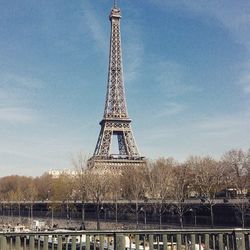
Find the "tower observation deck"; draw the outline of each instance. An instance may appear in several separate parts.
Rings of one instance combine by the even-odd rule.
[[[116,170],[120,171],[126,168],[141,166],[145,164],[144,157],[140,156],[132,131],[131,124],[131,120],[128,115],[125,94],[123,75],[121,40],[120,23],[121,15],[121,11],[116,2],[115,2],[110,14],[109,19],[111,23],[110,45],[108,75],[108,80],[105,105],[103,118],[100,123],[101,128],[93,156],[88,161],[88,168],[103,172],[104,171],[112,171]],[[112,147],[113,137],[117,137],[118,147],[118,153],[112,153]]]

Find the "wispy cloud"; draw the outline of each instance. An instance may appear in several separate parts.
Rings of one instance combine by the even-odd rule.
[[[157,81],[159,87],[164,90],[164,93],[168,96],[173,97],[182,95],[191,92],[196,92],[201,90],[199,86],[199,88],[187,82],[185,72],[185,67],[175,62],[167,61],[162,61],[164,60],[160,61],[156,61],[152,69],[156,76],[156,83]]]
[[[167,116],[176,115],[184,111],[187,107],[183,104],[182,104],[175,102],[168,102],[170,103],[166,103],[162,106],[161,111],[159,111],[156,115],[156,117],[161,118]]]
[[[28,123],[32,122],[36,120],[36,116],[33,110],[27,108],[17,107],[0,107],[0,120],[1,122],[18,123]]]
[[[250,93],[250,84],[249,84],[244,87],[244,91],[247,93]]]
[[[231,134],[235,132],[240,132],[241,130],[245,130],[247,136],[248,132],[247,131],[250,127],[250,117],[249,113],[246,111],[239,114],[225,115],[210,117],[204,117],[200,119],[197,123],[194,128],[201,132],[202,133],[206,133],[227,134]]]
[[[242,86],[242,88],[244,92],[244,93],[249,94],[250,94],[250,63],[244,65],[243,69],[239,78],[238,84],[241,86]]]
[[[204,145],[209,145],[212,151],[212,145],[216,145],[220,144],[224,146],[233,147],[237,147],[237,144],[244,144],[244,140],[249,147],[250,131],[250,110],[245,110],[240,113],[228,114],[219,114],[212,116],[204,116],[206,115],[191,117],[185,119],[185,123],[177,124],[173,127],[170,125],[163,124],[165,125],[154,130],[158,132],[154,134],[155,139],[160,138],[175,138],[182,137],[178,139],[185,141],[183,138],[188,138],[193,137],[193,140],[189,142],[191,144],[198,140],[203,141]],[[201,145],[199,141],[199,146]]]
[[[140,26],[139,28],[137,23],[136,25],[135,22],[130,20],[126,22],[126,26],[124,28],[124,32],[125,36],[123,36],[123,42],[124,40],[123,47],[123,52],[125,63],[125,77],[126,81],[128,84],[131,82],[135,81],[140,73],[143,60],[144,51],[144,47],[143,43],[141,39],[140,30]]]
[[[93,10],[93,8],[88,0],[84,0],[83,3],[83,12],[85,20],[85,24],[87,25],[89,32],[92,38],[95,42],[100,50],[102,51],[106,51],[108,47],[107,41],[107,37],[105,33],[103,25],[103,21],[99,20],[98,17],[97,13]]]
[[[148,0],[151,2],[161,7],[162,9],[177,8],[185,10],[186,15],[188,9],[191,13],[202,14],[203,21],[206,16],[216,19],[220,25],[230,32],[237,42],[240,43],[250,52],[250,14],[249,16],[250,8],[250,1],[238,1],[230,0],[225,2],[223,1],[212,0],[208,1],[196,0],[185,0],[173,1],[169,0],[165,1],[155,0]]]
[[[29,88],[41,88],[43,84],[43,82],[37,79],[30,77],[23,76],[8,72],[1,72],[0,75],[0,86],[3,87],[8,87],[15,88],[13,87],[24,88],[22,87]]]
[[[154,127],[154,134],[148,134],[148,131],[145,131],[145,136],[141,135],[142,138],[146,138],[145,142],[141,145],[144,145],[146,152],[149,157],[158,157],[159,154],[165,156],[169,155],[181,160],[185,160],[190,155],[205,155],[209,154],[219,158],[223,153],[232,148],[240,148],[247,149],[249,148],[250,134],[250,113],[248,109],[240,113],[235,113],[230,115],[220,114],[208,117],[209,116],[201,116],[190,114],[188,118],[184,119],[182,123],[171,123],[165,122]],[[151,145],[147,149],[146,145]]]
[[[34,122],[38,117],[35,111],[32,107],[30,103],[33,98],[33,94],[38,90],[36,89],[42,88],[43,82],[37,79],[31,77],[27,77],[12,73],[8,72],[9,73],[4,72],[0,73],[0,118],[1,122],[18,123],[27,123]]]

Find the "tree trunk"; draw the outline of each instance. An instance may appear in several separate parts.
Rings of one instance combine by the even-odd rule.
[[[159,215],[159,226],[161,230],[162,228],[162,212],[160,210]]]
[[[181,214],[179,214],[180,227],[183,229],[183,215]]]
[[[54,223],[54,209],[52,205],[51,210],[51,225],[53,229]]]
[[[21,205],[22,204],[18,203],[18,207],[19,219],[19,223],[21,223],[21,211],[20,213],[21,209],[21,207],[20,209]]]
[[[67,224],[67,228],[69,228],[69,222],[70,218],[69,213],[69,207],[68,200],[66,206],[66,210]]]
[[[211,205],[210,208],[211,222],[211,227],[214,228],[214,218],[213,209],[213,205]]]
[[[97,230],[100,230],[100,212],[99,209],[100,211],[99,204],[100,203],[97,203],[96,213],[97,219]]]
[[[10,216],[13,224],[13,214],[12,205],[10,205]]]
[[[139,210],[138,212],[139,208],[138,210],[138,204],[136,201],[136,227],[138,230],[139,224]]]
[[[241,211],[241,216],[242,224],[242,228],[245,228],[245,215],[244,211]]]
[[[33,222],[33,204],[31,204],[30,211],[30,226]]]
[[[117,224],[118,222],[118,205],[116,200],[115,207],[115,218]]]
[[[159,224],[160,228],[161,230],[162,228],[162,215],[163,207],[162,203],[164,202],[161,202],[159,209],[159,222],[160,226]]]
[[[82,203],[82,222],[84,225],[85,221],[85,205],[86,204]]]

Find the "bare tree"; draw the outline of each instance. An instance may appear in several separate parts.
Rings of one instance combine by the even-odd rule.
[[[75,199],[79,199],[81,202],[82,226],[82,228],[85,228],[85,206],[87,202],[88,202],[90,198],[89,181],[90,175],[88,170],[87,172],[87,166],[86,157],[81,153],[79,153],[77,157],[78,158],[76,158],[72,160],[74,168],[75,168],[76,172],[75,180],[74,184],[75,194]]]
[[[222,160],[224,164],[227,169],[227,175],[230,180],[231,184],[237,189],[237,193],[240,195],[244,195],[246,193],[247,189],[249,186],[249,167],[250,169],[249,162],[250,154],[249,152],[245,152],[240,149],[241,150],[231,150],[227,152],[223,155]]]
[[[71,218],[70,213],[71,207],[72,205],[70,201],[74,200],[73,199],[74,193],[74,180],[73,176],[65,173],[63,173],[53,180],[52,186],[51,199],[51,203],[50,207],[51,209],[51,213],[53,214],[55,209],[62,205],[61,204],[57,202],[61,202],[66,205],[66,210],[67,224],[69,224]]]
[[[18,205],[19,215],[19,221],[20,219],[20,205],[22,201],[26,199],[26,200],[30,201],[31,197],[26,195],[27,192],[29,192],[29,186],[34,182],[32,177],[19,176],[15,175],[17,176],[8,176],[1,178],[0,183],[0,193],[2,194],[2,198],[6,201],[10,201],[10,215],[13,216],[13,205],[17,204]]]
[[[110,189],[109,196],[111,196],[107,198],[109,198],[114,202],[114,206],[115,218],[116,224],[118,221],[118,199],[119,201],[122,197],[121,177],[121,176],[122,175],[116,174],[118,175],[110,175],[110,182],[109,180],[110,185]]]
[[[26,196],[26,200],[29,200],[30,202],[30,223],[32,223],[33,219],[33,209],[34,203],[37,199],[38,195],[38,192],[36,187],[34,183],[34,181],[33,181],[29,183],[26,190],[25,194]]]
[[[19,223],[21,223],[21,203],[25,198],[24,199],[24,194],[21,190],[19,186],[16,191],[12,192],[12,200],[16,202],[18,206],[18,211]]]
[[[52,176],[46,173],[41,176],[34,179],[34,183],[38,192],[38,199],[44,201],[46,200],[49,201],[51,197],[52,190],[53,180]]]
[[[164,213],[166,206],[165,207],[166,200],[171,198],[172,189],[173,185],[173,170],[177,163],[171,158],[163,159],[165,158],[161,158],[155,162],[151,163],[150,170],[151,170],[149,176],[149,194],[151,199],[155,199],[156,200],[155,204],[155,208],[157,211],[159,215],[159,226],[161,230],[162,224],[162,214]]]
[[[124,170],[122,174],[121,180],[121,184],[123,196],[124,198],[135,202],[135,208],[134,210],[136,218],[136,224],[138,228],[139,222],[139,215],[140,211],[139,206],[139,201],[146,198],[147,193],[148,189],[148,183],[147,178],[149,177],[147,165],[146,167],[131,168]]]
[[[190,169],[188,164],[183,164],[175,167],[173,172],[172,181],[172,185],[170,191],[172,202],[171,204],[174,209],[178,215],[179,217],[179,222],[182,229],[183,227],[183,216],[188,210],[189,209],[185,202],[185,198],[186,200],[188,196],[188,190],[190,179]]]
[[[89,187],[89,189],[90,197],[96,205],[96,210],[97,228],[99,231],[100,227],[100,212],[101,206],[103,202],[110,190],[110,178],[109,174],[97,174],[99,173],[89,171],[88,174],[89,183],[88,181]]]
[[[209,156],[207,157],[191,157],[187,162],[192,170],[192,175],[193,181],[191,184],[200,195],[201,199],[207,203],[210,211],[211,221],[211,226],[214,227],[214,217],[213,208],[215,204],[216,193],[222,190],[225,186],[225,173],[222,164],[216,161]]]
[[[250,149],[246,152],[239,150],[231,150],[225,153],[223,157],[222,156],[222,161],[227,172],[227,181],[228,186],[236,190],[237,194],[236,199],[233,203],[238,212],[240,212],[241,216],[240,220],[243,228],[245,227],[245,216],[250,206],[247,198],[247,194],[250,186],[249,184],[250,180],[249,181],[250,173]]]

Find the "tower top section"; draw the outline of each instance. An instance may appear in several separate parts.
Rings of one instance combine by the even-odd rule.
[[[121,17],[121,11],[119,7],[118,8],[115,2],[114,6],[111,11],[109,18],[111,21],[113,18],[117,18],[120,19]]]

